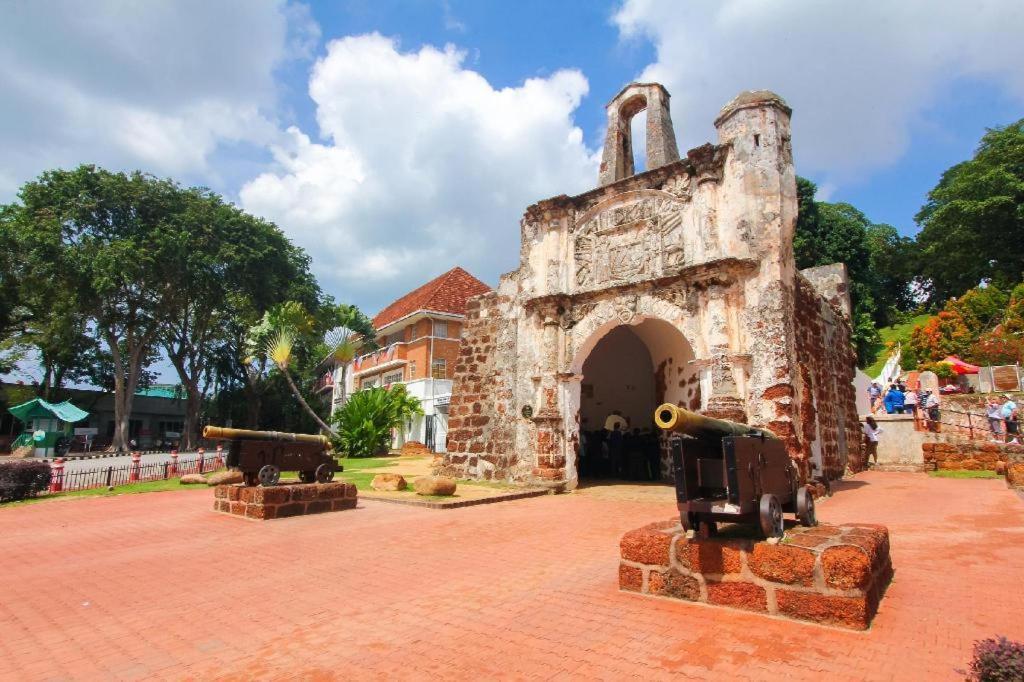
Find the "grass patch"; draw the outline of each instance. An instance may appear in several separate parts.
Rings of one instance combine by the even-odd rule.
[[[400,457],[378,457],[358,458],[351,457],[338,460],[345,470],[336,474],[336,480],[342,480],[356,485],[357,490],[371,490],[370,484],[376,474],[374,470],[395,465],[400,462]],[[298,480],[298,472],[281,472],[281,480],[290,479]]]
[[[169,491],[201,488],[206,487],[201,485],[182,485],[178,478],[135,483],[116,486],[111,490],[103,487],[67,492],[47,494],[32,498],[4,503],[0,507],[2,508],[60,500],[94,497],[105,497],[119,495]]]
[[[967,479],[990,479],[1001,478],[1001,476],[995,472],[990,470],[937,470],[927,472],[929,476],[940,478]]]
[[[862,370],[873,378],[879,374],[887,361],[890,352],[888,347],[890,343],[898,341],[905,345],[909,340],[913,328],[926,322],[933,315],[923,314],[910,319],[904,323],[878,329],[883,346],[873,363]]]

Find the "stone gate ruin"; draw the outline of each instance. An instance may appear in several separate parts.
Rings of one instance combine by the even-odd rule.
[[[501,277],[497,289],[470,301],[450,406],[448,449],[441,470],[448,475],[576,483],[579,430],[599,428],[604,414],[619,413],[633,426],[648,427],[655,404],[671,402],[712,415],[767,427],[783,437],[805,476],[830,479],[842,476],[848,457],[860,450],[845,266],[839,264],[801,271],[795,269],[792,242],[798,210],[790,131],[791,110],[780,97],[768,91],[744,92],[724,107],[715,121],[719,143],[702,145],[679,159],[665,87],[654,83],[632,83],[608,104],[608,129],[597,188],[575,197],[562,195],[531,205],[522,217],[520,268]],[[629,120],[646,108],[647,171],[635,175]]]

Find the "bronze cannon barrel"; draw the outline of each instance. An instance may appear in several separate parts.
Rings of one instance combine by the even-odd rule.
[[[270,431],[262,431],[213,426],[206,426],[203,430],[203,437],[214,440],[251,440],[285,442],[298,442],[318,444],[325,446],[329,445],[329,439],[321,435],[304,434]]]
[[[772,439],[779,438],[769,430],[756,428],[749,425],[727,420],[708,417],[677,406],[670,403],[665,403],[656,408],[654,415],[655,422],[659,428],[668,431],[672,431],[696,437],[711,438],[720,438],[728,436],[762,436]]]

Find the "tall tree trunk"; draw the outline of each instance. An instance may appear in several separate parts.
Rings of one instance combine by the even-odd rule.
[[[258,429],[261,410],[262,400],[261,392],[248,379],[243,388],[246,399],[246,424],[248,428],[254,429]]]
[[[182,438],[182,450],[189,451],[197,447],[199,435],[197,429],[202,398],[198,384],[198,372],[193,372],[191,376],[186,369],[184,358],[179,355],[168,352],[168,356],[176,370],[182,385],[186,392],[186,410]]]
[[[184,427],[184,447],[188,450],[194,449],[198,444],[199,435],[198,430],[199,413],[202,401],[202,397],[198,387],[198,382],[192,382],[187,385],[185,422]]]
[[[291,389],[302,406],[324,431],[334,435],[335,431],[321,419],[319,415],[311,408],[303,397],[286,368],[281,367],[281,370],[285,377]]]
[[[127,436],[124,399],[125,386],[123,360],[117,340],[111,332],[104,335],[111,355],[114,371],[114,430],[111,445],[115,452],[124,452],[127,448]]]

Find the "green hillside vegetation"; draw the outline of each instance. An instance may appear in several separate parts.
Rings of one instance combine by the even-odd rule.
[[[926,322],[933,316],[929,314],[921,314],[902,323],[878,329],[883,348],[877,354],[873,363],[864,368],[864,372],[873,378],[879,374],[884,366],[890,352],[890,348],[897,342],[906,345],[910,338],[913,328]]]

